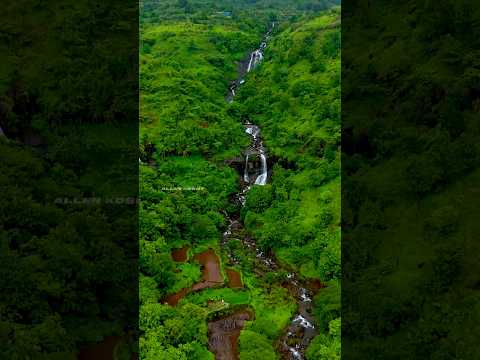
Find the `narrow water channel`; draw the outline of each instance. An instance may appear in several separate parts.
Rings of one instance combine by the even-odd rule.
[[[267,151],[263,143],[260,127],[247,121],[244,125],[246,133],[250,135],[251,141],[249,148],[245,150],[245,159],[239,192],[232,197],[232,201],[239,210],[233,214],[224,213],[228,226],[222,237],[221,246],[229,258],[229,262],[234,266],[240,263],[230,251],[227,245],[231,239],[240,239],[245,247],[255,254],[256,262],[255,271],[260,277],[271,271],[286,270],[277,261],[274,255],[265,253],[259,248],[254,240],[243,231],[244,226],[240,218],[240,210],[245,204],[246,197],[252,186],[263,186],[267,184],[269,176],[267,157]],[[297,303],[297,313],[293,316],[289,325],[284,331],[277,344],[277,349],[282,358],[288,360],[302,360],[306,349],[311,341],[318,333],[312,313],[312,296],[318,290],[318,286],[311,286],[300,279],[296,273],[290,271],[283,282],[283,286],[288,290]],[[213,320],[208,323],[209,350],[215,354],[216,360],[239,360],[238,339],[246,321],[253,320],[255,315],[251,309],[240,309],[230,314]],[[182,289],[176,293],[167,297],[163,302],[174,306],[191,291],[199,291],[206,288],[224,286],[225,282],[222,275],[220,261],[218,256],[212,248],[202,253],[196,255],[192,258],[200,263],[202,270],[202,280],[189,288]],[[246,74],[253,70],[263,60],[263,54],[274,27],[272,23],[259,48],[248,55],[239,65],[238,78],[231,84],[226,100],[232,103],[238,89],[245,81]],[[239,288],[243,287],[241,276],[238,272],[232,269],[226,269],[229,288]],[[183,262],[188,260],[188,248],[172,250],[172,257],[175,261]]]
[[[311,341],[318,333],[312,313],[313,308],[312,297],[315,289],[302,283],[297,274],[290,272],[284,281],[284,286],[296,300],[298,308],[297,312],[277,343],[277,348],[283,359],[294,360],[302,360],[306,349]],[[251,187],[256,185],[263,186],[267,184],[268,180],[267,152],[264,146],[260,127],[250,122],[245,122],[245,132],[251,136],[251,145],[245,152],[245,158],[243,175],[239,192],[233,198],[233,202],[241,207],[245,205],[246,196]],[[262,251],[251,237],[243,235],[243,226],[238,213],[233,215],[224,213],[229,225],[223,236],[222,245],[232,263],[238,263],[233,254],[229,252],[227,244],[232,239],[240,239],[246,248],[255,253],[258,265],[256,269],[257,274],[262,275],[271,271],[277,271],[283,267],[276,260],[273,254],[267,254]],[[238,89],[245,81],[246,74],[254,69],[263,59],[263,54],[275,25],[273,22],[260,47],[254,51],[240,64],[238,78],[230,87],[227,97],[227,101],[232,102]],[[218,352],[214,347],[211,351],[215,352],[217,360],[230,359]],[[214,332],[210,332],[210,337],[218,335]]]

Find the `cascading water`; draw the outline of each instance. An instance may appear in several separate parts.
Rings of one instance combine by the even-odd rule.
[[[254,57],[254,53],[251,53],[250,58],[249,64],[248,65],[247,72],[250,72],[252,68],[252,65]]]
[[[282,359],[295,360],[304,360],[304,351],[317,333],[312,314],[313,307],[311,295],[312,292],[305,287],[295,273],[289,273],[285,278],[284,285],[295,298],[299,309],[278,342],[278,349],[282,355]],[[245,125],[245,132],[251,136],[252,140],[251,147],[246,151],[244,173],[240,191],[234,196],[234,202],[243,207],[246,201],[246,196],[252,185],[266,185],[268,180],[267,155],[262,141],[259,127],[248,122]],[[222,246],[227,252],[231,264],[239,264],[239,260],[235,258],[234,253],[229,249],[228,244],[231,239],[240,239],[246,248],[254,252],[258,261],[255,271],[260,276],[272,271],[278,271],[282,266],[278,264],[273,256],[261,250],[250,236],[241,235],[243,227],[239,214],[230,215],[224,212],[229,225],[223,235]],[[242,63],[239,68],[239,75],[237,80],[231,84],[226,100],[232,102],[238,87],[245,83],[245,75],[255,68],[263,58],[263,52],[267,46],[267,42],[275,25],[273,22],[270,28],[259,48],[251,53]],[[210,349],[215,352],[217,360],[229,359],[219,349],[219,343],[225,343],[224,337],[219,337],[211,323],[209,323]],[[253,161],[253,157],[258,165],[258,157],[260,161],[259,169],[254,171],[257,176],[254,182],[254,173],[250,171],[249,165]]]
[[[268,40],[276,24],[272,23],[271,27],[265,36],[259,48],[250,53],[249,57],[244,61],[240,64],[239,71],[239,77],[235,81],[231,83],[228,94],[226,98],[227,102],[232,102],[234,97],[235,97],[237,88],[241,85],[245,83],[245,75],[251,71],[263,60],[264,56],[263,51],[266,49]]]
[[[249,156],[247,153],[246,158],[245,165],[244,176],[244,180],[247,184],[249,182],[248,165]]]
[[[260,131],[259,127],[253,124],[247,122],[245,125],[245,132],[251,136],[253,141],[251,146],[247,153],[246,158],[244,176],[244,180],[246,183],[250,183],[251,176],[249,174],[249,160],[254,156],[259,158],[260,162],[260,166],[257,172],[257,177],[253,183],[256,185],[266,185],[268,177],[268,172],[266,151],[260,138]]]
[[[251,155],[257,155],[260,157],[261,167],[260,172],[255,181],[255,185],[265,186],[267,182],[268,174],[267,159],[263,145],[261,141],[259,141],[260,129],[256,126],[246,122],[245,127],[246,133],[252,136],[253,140],[251,152]],[[267,34],[265,41],[262,42],[259,49],[257,49],[251,53],[246,72],[247,73],[254,69],[263,59],[263,52],[267,45],[266,40],[271,33],[271,29]],[[244,180],[247,184],[250,182],[249,169],[249,153],[246,157],[244,176]],[[232,86],[230,91],[231,102],[236,95],[235,91],[236,87],[246,82],[241,75],[241,79]],[[274,26],[272,23],[272,30]]]
[[[262,153],[260,154],[262,166],[261,169],[261,173],[257,178],[255,184],[258,185],[262,185],[262,186],[266,185],[267,181],[268,172],[267,167],[267,162],[265,154]]]

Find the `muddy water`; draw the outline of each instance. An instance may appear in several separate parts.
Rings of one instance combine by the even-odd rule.
[[[192,289],[194,291],[210,287],[216,287],[223,284],[224,280],[222,275],[220,261],[214,250],[210,249],[202,253],[195,255],[194,259],[198,261],[202,268],[202,281],[194,285]]]
[[[202,270],[202,278],[200,282],[189,288],[182,289],[176,293],[168,296],[162,300],[163,302],[172,306],[176,306],[180,300],[186,296],[190,291],[198,291],[207,288],[223,286],[224,282],[221,270],[220,259],[212,248],[206,251],[196,255],[192,258],[200,263]],[[180,249],[172,250],[172,258],[178,258],[183,259],[188,252],[188,248],[184,248]]]
[[[209,338],[209,350],[215,354],[215,360],[238,360],[238,340],[241,331],[245,325],[245,321],[253,319],[253,314],[247,310],[241,310],[229,316],[213,321],[209,322],[208,326]]]
[[[172,250],[171,255],[172,255],[172,259],[176,262],[186,262],[188,259],[188,252],[189,248],[188,246],[184,246],[184,247],[177,249]]]
[[[232,269],[226,269],[226,273],[228,278],[228,284],[230,288],[243,288],[243,284],[242,282],[240,273]]]
[[[191,290],[191,288],[186,288],[182,289],[176,293],[168,296],[163,300],[163,302],[171,306],[176,306],[180,300],[186,296]]]

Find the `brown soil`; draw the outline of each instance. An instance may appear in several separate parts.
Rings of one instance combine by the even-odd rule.
[[[124,337],[118,336],[106,336],[102,342],[97,344],[88,346],[80,350],[77,359],[80,360],[114,360],[115,352],[116,347],[119,345]],[[138,360],[138,353],[132,353],[130,359],[133,360]]]
[[[172,250],[171,254],[172,258],[175,262],[183,262],[187,261],[188,257],[188,252],[189,248],[188,246],[184,246],[184,247],[177,249]]]
[[[228,277],[228,284],[230,288],[243,288],[243,285],[240,274],[235,270],[231,269],[226,269],[226,273]]]
[[[230,316],[208,323],[209,337],[209,350],[215,353],[215,360],[238,360],[238,339],[246,321],[254,318],[251,312],[246,310],[242,310]]]

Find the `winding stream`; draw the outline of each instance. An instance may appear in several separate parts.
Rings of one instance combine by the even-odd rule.
[[[234,266],[240,263],[228,246],[229,241],[233,239],[239,239],[245,247],[255,254],[255,274],[262,276],[269,272],[288,269],[277,261],[273,253],[266,253],[259,248],[254,240],[250,236],[246,235],[240,217],[240,210],[245,204],[247,194],[252,186],[263,186],[267,184],[268,178],[268,172],[267,153],[262,140],[260,127],[247,121],[244,125],[246,133],[250,135],[251,141],[249,148],[245,150],[245,157],[242,179],[240,183],[240,191],[232,196],[232,201],[238,210],[233,214],[224,213],[228,226],[222,237],[221,245],[223,250],[228,255],[228,265]],[[297,311],[277,342],[277,350],[285,360],[302,360],[306,349],[313,338],[318,334],[312,313],[312,295],[322,286],[304,283],[295,272],[289,272],[282,284],[296,300],[297,306]],[[208,347],[215,355],[216,360],[238,360],[238,339],[246,321],[253,320],[254,314],[251,309],[238,309],[231,314],[209,321],[208,326]],[[175,307],[178,302],[191,291],[197,291],[207,288],[224,286],[225,282],[222,275],[220,261],[215,251],[209,249],[203,253],[195,255],[193,259],[198,261],[202,267],[202,277],[201,281],[189,288],[182,289],[175,294],[169,296],[163,301]],[[232,102],[239,87],[245,83],[245,76],[257,66],[263,58],[263,53],[275,25],[273,22],[259,48],[254,51],[240,63],[238,70],[238,78],[230,85],[226,101]],[[240,274],[233,269],[226,269],[228,284],[231,288],[239,288],[243,287]],[[188,260],[188,248],[172,250],[172,258],[176,261],[183,262]]]
[[[283,285],[296,300],[298,307],[297,312],[277,343],[277,348],[283,359],[294,360],[304,359],[304,353],[310,342],[318,333],[312,313],[312,294],[319,289],[302,283],[297,274],[290,272],[285,279]],[[253,185],[263,186],[267,184],[268,178],[267,153],[262,140],[260,127],[247,121],[244,125],[245,131],[251,138],[251,145],[245,152],[244,168],[240,191],[233,198],[233,202],[241,207],[245,205],[246,195]],[[235,215],[224,214],[229,224],[227,229],[223,235],[222,246],[227,253],[232,264],[238,264],[238,261],[228,248],[228,242],[232,239],[240,239],[245,247],[255,253],[257,261],[255,272],[261,276],[268,272],[277,271],[283,267],[278,263],[273,254],[267,254],[258,248],[254,240],[250,237],[244,235],[243,228],[238,211]],[[267,33],[260,47],[254,51],[240,64],[238,78],[230,87],[226,100],[232,102],[238,89],[245,81],[246,74],[254,69],[263,59],[263,53],[275,25],[273,22],[271,27]],[[217,360],[229,359],[218,353],[214,347],[209,350],[215,352]],[[212,332],[209,336],[216,336]]]

